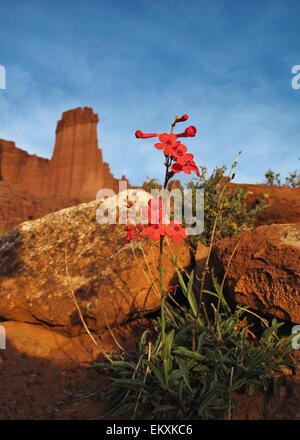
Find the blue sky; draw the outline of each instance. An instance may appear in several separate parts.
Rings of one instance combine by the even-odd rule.
[[[300,63],[300,35],[299,30],[300,2],[292,0],[212,0],[192,0],[188,2],[163,0],[60,0],[0,0],[0,64],[6,68],[6,90],[0,90],[0,138],[15,141],[17,146],[33,154],[50,158],[54,147],[56,123],[63,111],[80,106],[91,106],[99,115],[98,140],[104,156],[116,178],[125,173],[132,184],[141,184],[147,176],[162,178],[164,170],[161,152],[153,148],[153,140],[137,140],[134,135],[137,129],[147,132],[168,132],[174,116],[187,113],[190,118],[187,124],[180,124],[180,131],[188,125],[195,125],[198,131],[195,138],[188,138],[185,143],[199,166],[204,165],[211,171],[217,166],[226,165],[230,167],[240,149],[242,153],[236,172],[236,181],[250,183],[263,182],[266,169],[271,168],[285,176],[299,166],[300,124],[300,91],[292,88],[292,67]]]

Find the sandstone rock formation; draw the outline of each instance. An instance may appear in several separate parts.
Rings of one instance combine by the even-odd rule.
[[[35,155],[31,155],[15,146],[14,142],[0,139],[0,179],[6,183],[15,186],[20,190],[25,190],[38,197],[42,197],[44,201],[40,203],[40,209],[44,215],[51,210],[74,205],[74,201],[78,203],[95,200],[97,192],[104,187],[119,192],[119,181],[111,174],[108,163],[103,162],[102,153],[98,146],[97,131],[98,116],[91,108],[85,107],[64,112],[61,119],[57,125],[55,147],[51,160],[40,158]],[[126,182],[128,187],[130,186],[126,178],[122,175],[122,180]],[[6,211],[1,206],[2,218]],[[35,219],[35,209],[30,216]],[[26,215],[21,221],[27,220]],[[19,224],[15,220],[14,225]]]
[[[256,226],[267,224],[273,224],[296,223],[300,222],[300,188],[292,188],[284,186],[272,186],[256,184],[239,184],[229,183],[226,187],[234,191],[239,185],[244,191],[249,193],[246,200],[249,207],[253,207],[257,202],[259,200],[265,197],[269,206],[259,215],[257,217],[254,224]]]
[[[49,159],[40,158],[35,155],[31,155],[24,151],[16,147],[14,142],[4,140],[0,138],[0,179],[7,183],[15,185],[20,189],[28,191],[37,196],[42,196],[47,190],[47,178],[49,167]]]
[[[98,115],[93,113],[92,108],[84,107],[64,112],[62,118],[57,125],[55,146],[53,155],[49,165],[49,176],[47,192],[41,195],[50,195],[57,198],[66,197],[72,198],[77,197],[81,201],[88,201],[95,200],[98,190],[102,188],[109,188],[117,192],[119,191],[118,179],[117,181],[110,172],[108,164],[103,162],[102,153],[98,147],[97,132]]]
[[[95,201],[59,211],[34,221],[26,222],[0,239],[0,318],[31,323],[41,323],[69,336],[76,335],[84,331],[72,293],[73,291],[88,327],[92,330],[105,329],[108,325],[115,326],[155,310],[160,307],[160,275],[158,270],[159,250],[149,239],[139,239],[124,246],[125,233],[122,225],[100,225],[96,220],[96,212],[101,202]],[[190,257],[187,244],[183,241],[178,245],[170,245],[183,268],[189,265]],[[166,287],[174,280],[175,272],[170,260],[166,259],[165,264],[167,270],[165,274]],[[69,279],[66,270],[66,260],[69,275]]]
[[[240,241],[229,268],[224,287],[224,293],[238,303],[246,304],[265,314],[300,324],[300,223],[293,224],[276,224],[257,227],[253,230],[237,234],[230,238],[226,238],[219,241],[213,246],[210,263],[210,267],[213,267],[219,281],[222,281],[228,262],[237,242]]]
[[[0,180],[0,230],[7,231],[24,221],[34,219],[42,216],[47,212],[47,208],[43,200],[39,197],[34,195],[28,191],[22,190],[15,186]]]

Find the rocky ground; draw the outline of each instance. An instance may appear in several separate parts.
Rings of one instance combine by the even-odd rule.
[[[0,349],[0,419],[91,419],[106,418],[106,404],[98,394],[109,382],[108,376],[88,367],[101,357],[99,346],[109,353],[120,351],[107,327],[111,326],[116,339],[125,351],[134,351],[143,328],[150,328],[150,321],[146,320],[145,314],[159,309],[160,301],[157,293],[159,278],[158,265],[158,249],[142,241],[133,248],[124,244],[125,235],[122,226],[114,225],[108,229],[95,220],[99,202],[90,202],[59,211],[37,220],[24,223],[0,239],[0,323],[6,330],[7,349]],[[295,223],[265,225],[217,242],[212,251],[212,261],[220,280],[227,269],[227,279],[223,292],[231,299],[250,305],[255,310],[287,321],[287,333],[293,324],[300,324],[300,224],[297,218]],[[287,419],[291,420],[300,419],[300,376],[287,373],[282,376],[280,394],[276,397],[258,391],[253,396],[239,395],[234,396],[239,406],[234,419]],[[173,249],[182,267],[190,269],[192,264],[187,244],[183,242]],[[199,245],[196,255],[196,275],[200,276],[208,249]],[[165,278],[167,285],[172,286],[176,280],[174,269],[169,261]],[[97,347],[83,328],[74,298],[97,343]],[[240,243],[228,269],[228,262],[237,242]],[[299,349],[294,354],[300,363]]]
[[[6,350],[0,350],[0,420],[111,420],[112,418],[106,415],[107,402],[101,399],[100,392],[109,384],[109,377],[95,369],[89,368],[93,359],[103,359],[87,335],[82,335],[78,341],[71,346],[63,345],[61,341],[57,341],[57,334],[48,329],[41,342],[44,346],[44,351],[40,349],[38,356],[29,353],[35,353],[35,348],[29,350],[25,343],[16,349],[9,339]],[[289,375],[283,375],[279,395],[275,397],[259,391],[251,396],[241,394],[234,397],[238,405],[238,412],[233,416],[233,420],[300,420],[300,373],[295,376]],[[151,325],[149,321],[131,323],[114,331],[114,335],[122,346],[129,351],[133,351],[142,329]],[[120,352],[108,331],[96,339],[107,352]],[[30,339],[33,346],[37,343],[32,333],[32,339],[28,331],[21,326],[19,330],[30,345]],[[296,359],[300,360],[300,353],[295,353]],[[12,326],[8,333],[12,333]]]
[[[107,403],[102,400],[99,394],[109,382],[108,376],[91,367],[92,362],[103,358],[88,335],[83,335],[75,341],[71,342],[50,330],[36,330],[31,324],[13,323],[1,322],[7,328],[7,344],[6,349],[0,351],[0,420],[85,420],[105,418]],[[113,332],[119,343],[123,344],[128,349],[133,350],[141,328],[139,323],[132,325],[127,325]],[[120,351],[114,342],[109,332],[95,338],[107,352],[115,352]],[[19,335],[16,339],[12,339],[12,334]],[[15,348],[15,341],[19,342],[19,347]]]

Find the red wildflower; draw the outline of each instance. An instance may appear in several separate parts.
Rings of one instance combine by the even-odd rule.
[[[196,173],[198,177],[200,176],[200,172],[193,159],[195,157],[191,154],[187,153],[176,159],[176,163],[173,164],[171,168],[174,173],[178,173],[182,171],[186,173],[187,174],[191,174],[191,171],[196,171]]]
[[[166,147],[164,153],[166,156],[170,154],[171,156],[177,160],[177,158],[178,158],[185,154],[187,150],[187,147],[178,141],[177,145]]]
[[[184,166],[188,163],[193,162],[194,164],[194,158],[193,154],[187,153],[184,152],[184,154],[180,154],[177,156],[176,157],[176,162]]]
[[[176,220],[174,220],[170,222],[170,227],[169,225],[166,229],[166,233],[167,235],[172,237],[172,238],[175,243],[180,242],[182,238],[187,238],[188,236],[186,229],[183,228],[181,223],[180,223]]]
[[[161,150],[163,149],[170,148],[180,143],[179,141],[176,141],[177,137],[177,135],[173,134],[168,134],[164,133],[159,136],[160,143],[157,143],[153,146],[156,146],[154,147]]]
[[[137,225],[131,226],[129,225],[124,227],[123,230],[127,232],[127,236],[125,240],[125,243],[129,243],[132,240],[141,236],[140,232],[143,230],[143,225],[139,224]]]
[[[153,241],[157,241],[161,239],[159,238],[166,235],[166,226],[161,224],[151,224],[147,226],[142,230],[141,235],[144,236],[149,235],[150,237]]]
[[[178,137],[193,137],[195,136],[197,131],[195,127],[194,126],[190,126],[186,128],[184,132],[176,135]]]

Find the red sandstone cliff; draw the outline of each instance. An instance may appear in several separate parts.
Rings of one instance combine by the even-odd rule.
[[[37,196],[55,198],[59,205],[64,200],[68,207],[68,201],[76,199],[81,202],[94,200],[99,189],[109,188],[118,193],[119,181],[111,174],[108,163],[103,162],[102,153],[98,146],[97,131],[98,116],[91,108],[85,107],[64,112],[61,119],[57,125],[55,147],[51,160],[40,158],[35,155],[30,155],[26,152],[16,147],[14,143],[0,139],[0,179],[21,189],[26,190]]]
[[[40,158],[35,155],[31,155],[24,151],[16,147],[14,142],[4,140],[0,139],[0,179],[10,184],[16,185],[20,189],[26,190],[36,195],[41,195],[44,190],[46,190],[47,182],[46,176],[48,175],[49,165],[49,159]]]
[[[93,113],[92,108],[84,107],[64,112],[62,118],[57,124],[55,148],[49,167],[48,190],[41,195],[49,195],[59,198],[64,197],[77,198],[81,201],[89,201],[94,200],[99,189],[106,188],[110,188],[117,192],[119,187],[118,182],[110,172],[108,164],[103,162],[102,153],[98,146],[97,131],[98,115]]]
[[[98,115],[93,112],[92,108],[84,107],[64,112],[57,125],[54,151],[51,160],[31,155],[15,146],[14,142],[0,139],[0,179],[2,185],[0,193],[0,222],[8,229],[29,218],[36,218],[47,213],[52,210],[59,209],[95,199],[98,191],[103,188],[113,189],[117,193],[119,189],[119,182],[112,174],[107,163],[103,162],[102,153],[98,146],[97,131]],[[18,205],[17,214],[14,219],[13,208],[14,204]],[[129,188],[130,186],[126,178],[122,175],[122,180],[126,180]],[[30,205],[33,209],[30,214]]]

